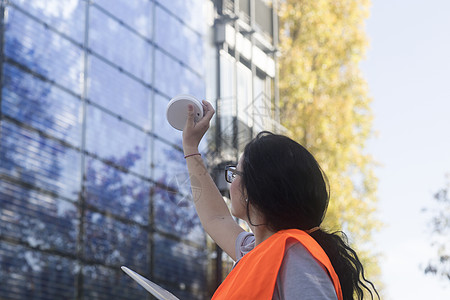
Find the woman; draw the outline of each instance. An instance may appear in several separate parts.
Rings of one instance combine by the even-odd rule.
[[[327,185],[320,167],[312,155],[303,147],[289,138],[263,131],[247,145],[236,167],[227,166],[226,171],[226,180],[230,182],[231,214],[212,179],[206,169],[198,149],[199,143],[209,127],[209,123],[215,112],[210,103],[203,100],[204,118],[194,124],[193,106],[189,106],[188,117],[183,133],[183,147],[191,180],[192,189],[196,191],[194,202],[200,219],[205,230],[224,251],[237,262],[234,268],[214,294],[214,299],[351,299],[355,296],[359,299],[363,299],[364,293],[373,295],[369,285],[378,296],[373,284],[364,278],[364,270],[356,254],[338,234],[325,232],[320,226],[325,214],[329,198]],[[234,220],[232,215],[246,221],[253,232],[248,234]]]

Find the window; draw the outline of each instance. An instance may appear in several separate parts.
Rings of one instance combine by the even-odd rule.
[[[107,12],[140,34],[149,39],[152,39],[153,13],[153,1],[149,0],[135,0],[131,1],[127,0],[95,0],[94,4],[98,8]]]
[[[111,213],[115,215],[143,225],[148,225],[150,206],[149,200],[150,190],[150,183],[142,178],[140,178],[131,174],[125,173],[114,167],[92,158],[87,158],[87,164],[86,181],[85,185],[86,191],[86,202],[100,211],[107,213]]]
[[[203,2],[198,0],[179,1],[134,0],[58,1],[9,0],[1,4],[5,8],[4,45],[4,58],[0,63],[2,69],[0,157],[0,270],[0,298],[15,299],[144,299],[149,294],[123,273],[118,266],[125,264],[138,272],[167,287],[182,299],[207,299],[205,238],[191,198],[188,174],[181,149],[181,132],[174,130],[165,119],[167,103],[172,96],[186,92],[202,99],[205,94],[204,61],[204,32]]]
[[[81,113],[81,100],[50,83],[37,78],[29,73],[24,72],[13,65],[4,64],[4,83],[2,91],[2,113],[13,119],[43,132],[55,138],[67,142],[76,147],[80,147],[81,135],[80,117]]]
[[[148,177],[149,167],[148,159],[149,155],[148,138],[144,132],[120,119],[107,113],[104,111],[93,106],[89,105],[87,108],[87,117],[86,121],[89,125],[86,131],[86,147],[88,151],[113,164],[140,174]]]
[[[20,11],[13,8],[7,8],[8,16],[6,21],[5,40],[4,52],[6,57],[20,63],[32,71],[57,83],[81,96],[81,83],[83,60],[82,49],[60,35],[25,15]]]
[[[151,91],[148,87],[132,78],[123,72],[99,59],[95,56],[89,56],[90,61],[89,79],[88,99],[109,110],[127,120],[136,124],[146,130],[151,130]]]
[[[152,68],[151,61],[151,44],[142,37],[127,28],[117,20],[107,15],[94,6],[90,12],[90,19],[89,46],[97,54],[105,58],[111,63],[121,68],[147,83],[151,83],[151,72]]]
[[[204,82],[199,75],[188,69],[172,58],[157,49],[155,52],[155,71],[156,73],[154,85],[157,90],[170,98],[181,93],[191,94],[201,99],[205,93],[205,89]]]
[[[199,74],[203,74],[203,44],[201,36],[196,32],[185,26],[180,20],[176,19],[164,9],[157,5],[156,10],[156,21],[158,25],[155,31],[155,41],[158,46],[162,48],[175,57],[181,62],[194,70]],[[191,51],[186,51],[187,48]]]
[[[1,146],[0,151],[1,159],[0,172],[9,176],[16,177],[25,183],[56,193],[66,198],[76,200],[80,189],[81,170],[80,155],[77,151],[62,145],[58,142],[41,136],[36,132],[31,131],[6,121],[5,120],[2,124]]]

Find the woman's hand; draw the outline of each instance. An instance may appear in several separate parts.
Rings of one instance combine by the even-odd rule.
[[[197,149],[200,142],[210,125],[210,121],[214,115],[215,111],[211,104],[203,99],[202,103],[204,114],[203,118],[199,122],[195,123],[194,120],[195,115],[194,111],[194,107],[191,105],[188,106],[188,117],[182,134],[183,138],[183,148],[185,152],[185,156],[192,153],[186,153]]]

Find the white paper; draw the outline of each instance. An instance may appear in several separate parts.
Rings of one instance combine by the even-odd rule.
[[[178,298],[163,288],[144,277],[124,266],[120,268],[128,275],[143,287],[155,297],[160,300],[179,300],[179,298]]]

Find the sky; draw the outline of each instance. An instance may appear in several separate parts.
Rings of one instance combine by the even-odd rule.
[[[423,273],[423,268],[434,254],[430,244],[429,214],[425,213],[423,209],[434,205],[433,194],[446,185],[445,175],[450,173],[450,0],[372,0],[371,14],[366,23],[366,30],[370,43],[365,61],[360,66],[369,85],[370,94],[373,98],[372,107],[375,118],[373,127],[377,135],[369,141],[367,150],[381,165],[375,169],[379,182],[378,191],[379,205],[378,218],[386,225],[375,237],[377,250],[383,253],[381,260],[382,279],[385,285],[384,295],[386,300],[409,299],[450,299],[450,282]]]

